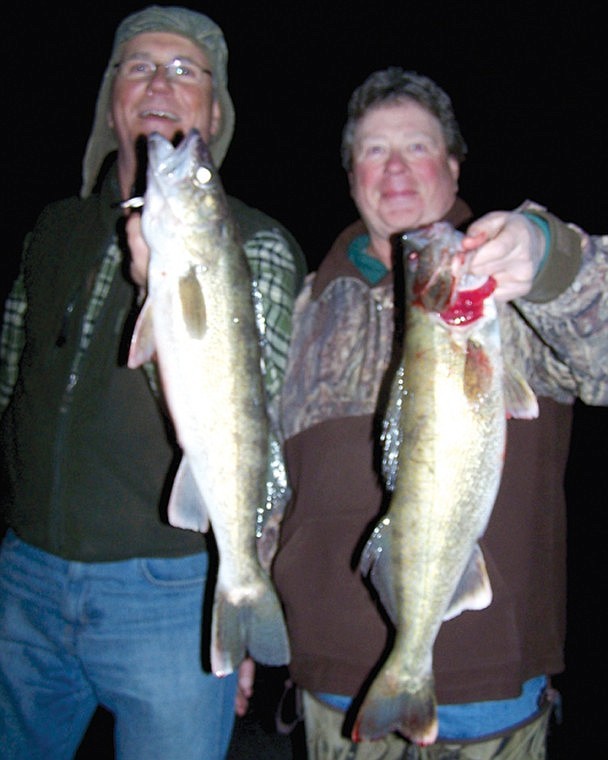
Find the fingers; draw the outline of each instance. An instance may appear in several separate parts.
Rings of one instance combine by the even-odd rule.
[[[495,294],[496,300],[506,301],[526,295],[531,288],[534,276],[544,245],[544,237],[541,231],[523,215],[515,212],[505,212],[499,211],[485,215],[470,226],[463,241],[463,248],[472,252],[469,263],[469,271],[479,276],[493,276],[497,284]]]
[[[503,229],[506,223],[507,219],[511,212],[499,211],[494,211],[486,214],[475,221],[468,227],[466,235],[467,238],[479,236],[483,236],[487,239],[493,239]]]
[[[242,717],[246,714],[249,706],[249,701],[253,695],[253,691],[255,674],[255,663],[251,658],[247,658],[239,665],[237,691],[235,701],[235,712],[237,716]]]

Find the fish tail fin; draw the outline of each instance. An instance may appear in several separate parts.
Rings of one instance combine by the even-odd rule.
[[[260,664],[273,666],[286,665],[290,659],[290,652],[286,628],[280,603],[269,579],[263,575],[263,582],[254,599],[241,597],[240,601],[231,601],[226,593],[218,589],[214,604],[211,643],[211,667],[215,675],[222,676],[232,672],[237,668],[247,654]]]
[[[264,575],[266,579],[262,596],[251,609],[248,624],[247,642],[248,650],[253,659],[260,664],[272,666],[288,665],[290,658],[290,649],[287,631],[280,602],[270,580]]]
[[[373,683],[359,710],[355,720],[351,736],[355,742],[376,740],[392,732],[397,731],[412,742],[421,745],[431,745],[436,739],[438,731],[435,694],[431,679],[425,679],[421,686],[415,691],[395,689],[394,680],[387,671],[381,671]]]
[[[225,592],[217,589],[213,606],[212,621],[211,646],[211,670],[217,676],[224,676],[233,672],[239,665],[245,657],[246,651],[244,629],[244,615],[245,609],[241,605],[232,603]]]

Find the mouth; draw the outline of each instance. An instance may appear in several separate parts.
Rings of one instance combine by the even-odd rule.
[[[415,195],[417,191],[413,185],[409,183],[399,182],[394,181],[389,183],[385,183],[381,188],[382,195],[387,199],[409,197]]]
[[[140,118],[145,120],[152,119],[158,119],[165,120],[173,122],[177,122],[179,121],[178,117],[175,113],[158,109],[146,109],[140,113]]]
[[[382,197],[384,202],[392,206],[408,206],[414,201],[416,194],[412,191],[392,191],[383,193]]]

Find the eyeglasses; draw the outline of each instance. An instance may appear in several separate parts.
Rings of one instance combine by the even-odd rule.
[[[149,81],[155,76],[159,68],[163,68],[168,81],[184,84],[201,85],[205,80],[206,75],[212,78],[212,71],[204,68],[190,60],[177,58],[166,64],[156,63],[150,60],[141,58],[131,58],[117,63],[114,67],[118,76],[129,81]]]

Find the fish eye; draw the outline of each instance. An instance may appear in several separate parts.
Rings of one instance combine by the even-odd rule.
[[[206,166],[201,166],[197,168],[194,179],[199,186],[205,186],[211,181],[212,177],[212,173]]]

